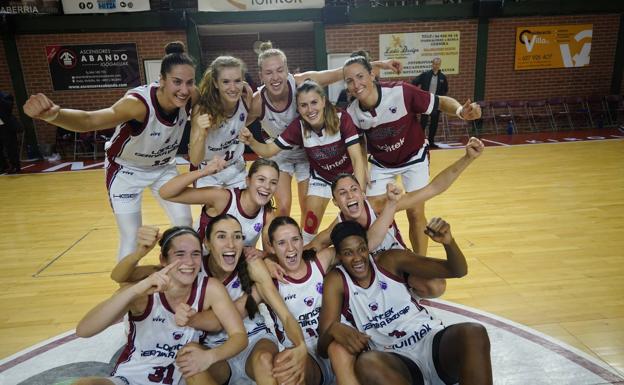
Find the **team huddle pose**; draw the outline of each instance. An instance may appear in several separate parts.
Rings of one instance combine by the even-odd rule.
[[[406,83],[377,81],[376,74],[381,68],[401,72],[400,63],[391,60],[371,62],[364,56],[354,55],[339,69],[290,74],[284,52],[264,43],[257,61],[263,86],[254,93],[245,82],[245,64],[238,58],[220,55],[207,68],[198,87],[194,85],[195,65],[179,41],[166,45],[159,82],[131,89],[111,107],[93,112],[61,108],[43,94],[32,95],[23,107],[27,115],[78,133],[118,126],[106,149],[106,185],[120,235],[118,262],[111,274],[121,289],[91,310],[78,324],[77,334],[82,337],[94,336],[127,314],[127,343],[110,377],[82,377],[75,384],[239,384],[254,382],[258,384],[492,384],[488,332],[479,324],[467,323],[445,326],[420,303],[421,298],[437,298],[445,292],[446,279],[467,275],[467,262],[444,219],[425,220],[424,202],[445,191],[485,148],[479,139],[469,138],[464,155],[429,181],[429,149],[417,116],[439,110],[471,121],[482,115],[478,105],[432,94]],[[159,228],[141,225],[141,195],[148,186],[175,226],[161,233]],[[341,113],[328,99],[323,87],[344,78],[353,102]],[[178,175],[175,158],[187,121],[192,125],[189,145],[190,171]],[[393,219],[397,211],[407,211],[411,252]],[[290,217],[292,177],[297,180],[301,224]],[[326,230],[319,227],[330,199],[341,212]],[[426,258],[428,237],[443,245],[447,259]],[[259,119],[267,140],[257,140],[246,126]],[[147,265],[139,263],[159,243],[159,265]],[[243,155],[246,144],[259,156],[247,170]],[[190,205],[203,206],[193,229]],[[400,175],[405,192],[394,184]]]

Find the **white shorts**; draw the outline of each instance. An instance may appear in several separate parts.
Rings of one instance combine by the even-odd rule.
[[[246,373],[245,368],[247,361],[253,350],[257,342],[262,339],[266,339],[274,342],[276,346],[280,346],[277,337],[267,328],[266,332],[261,332],[251,336],[249,336],[249,342],[247,347],[237,355],[227,360],[229,366],[231,371],[231,375],[229,380],[229,384],[253,383]]]
[[[144,169],[122,166],[114,162],[110,162],[106,171],[106,182],[110,203],[115,214],[128,214],[141,212],[141,204],[143,191],[146,187],[150,187],[153,194],[158,195],[158,191],[162,185],[179,174],[174,163],[165,166],[149,169]]]
[[[204,187],[213,186],[225,188],[246,188],[246,177],[247,175],[244,158],[241,158],[229,165],[218,173],[200,178],[195,183],[195,187],[199,188]],[[203,162],[200,165],[200,169],[206,166]]]
[[[331,199],[332,197],[331,184],[328,184],[325,180],[321,179],[313,173],[312,173],[309,180],[308,185],[307,195],[316,196],[324,198]]]
[[[385,350],[386,352],[395,353],[405,357],[409,359],[417,365],[423,375],[424,385],[445,385],[444,381],[439,376],[434,365],[432,351],[434,338],[436,334],[444,330],[444,326],[440,325],[435,327],[433,331],[427,334],[424,338],[414,345],[407,349]]]
[[[366,194],[368,196],[377,196],[386,194],[386,185],[389,183],[396,183],[397,176],[401,176],[403,187],[406,192],[415,191],[427,185],[429,181],[429,159],[426,152],[428,147],[424,146],[412,159],[421,159],[423,160],[402,167],[392,168],[384,168],[371,161],[370,176],[370,180]]]
[[[310,178],[309,164],[304,149],[294,149],[292,150],[283,150],[273,157],[269,158],[277,163],[281,172],[287,173],[292,177],[294,174],[298,183],[306,180]]]

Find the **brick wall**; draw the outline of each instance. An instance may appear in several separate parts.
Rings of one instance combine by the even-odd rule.
[[[254,34],[249,34],[245,35],[223,36],[205,36],[201,37],[202,54],[202,61],[207,67],[218,55],[227,55],[234,56],[243,60],[247,66],[247,70],[258,86],[259,84],[257,60],[257,55],[252,48],[253,43],[258,39],[258,35]],[[314,49],[314,35],[312,31],[307,32],[294,32],[286,34],[264,33],[260,35],[260,40],[265,41],[269,40],[273,43],[273,47],[278,48],[284,51],[288,59],[288,66],[290,71],[293,72],[298,68],[303,72],[309,70],[314,70]]]
[[[164,54],[164,47],[166,43],[176,40],[186,42],[186,36],[184,31],[156,31],[158,32],[108,33],[60,34],[38,35],[22,35],[16,37],[21,62],[27,90],[29,94],[42,92],[63,107],[90,110],[100,109],[110,106],[124,94],[127,89],[86,90],[82,91],[53,91],[45,51],[45,46],[54,44],[71,45],[98,43],[114,43],[125,42],[136,43],[138,52],[139,65],[143,82],[145,78],[142,60],[147,59],[160,59]],[[35,123],[40,144],[46,143],[50,144],[55,142],[56,127],[36,119]],[[0,66],[2,71],[6,66]]]
[[[509,100],[538,99],[559,96],[572,96],[605,95],[609,93],[619,24],[619,15],[610,14],[606,15],[583,15],[546,17],[502,18],[490,20],[487,65],[486,90],[486,100],[505,99]],[[524,26],[557,25],[559,24],[593,24],[593,32],[589,66],[576,68],[546,69],[514,71],[516,27]]]

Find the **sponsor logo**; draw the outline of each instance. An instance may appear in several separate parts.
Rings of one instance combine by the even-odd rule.
[[[393,114],[395,114],[397,112],[398,108],[395,106],[393,106],[389,108],[389,111]]]
[[[324,293],[323,292],[323,284],[322,282],[318,282],[316,285],[316,291],[320,294]]]
[[[159,316],[157,316],[152,319],[153,322],[157,322],[164,323],[165,321],[165,319]]]
[[[286,296],[285,299],[287,301],[293,299],[297,298],[296,297],[296,294],[290,294]]]
[[[386,282],[382,281],[379,281],[379,285],[382,290],[386,290],[388,286]]]
[[[159,132],[151,132],[150,135],[150,137],[158,137],[162,134]]]
[[[138,196],[140,194],[136,193],[124,193],[120,194],[114,194],[111,196],[115,199],[132,199]]]
[[[179,340],[183,337],[183,333],[182,332],[174,331],[172,334],[175,341]]]
[[[232,288],[239,288],[241,285],[240,281],[237,277],[237,280],[236,278],[232,284]]]
[[[260,232],[262,229],[262,224],[260,223],[255,223],[253,227],[256,232]]]
[[[308,297],[304,298],[304,303],[309,307],[313,306],[314,302],[314,298],[312,297]]]
[[[405,331],[401,331],[395,330],[388,334],[388,335],[392,337],[401,338],[405,336],[406,334],[406,332]]]
[[[239,119],[241,122],[245,121],[245,115],[246,114],[242,113],[239,115]]]
[[[369,308],[373,311],[377,311],[378,307],[378,304],[375,302],[371,303],[368,304]]]

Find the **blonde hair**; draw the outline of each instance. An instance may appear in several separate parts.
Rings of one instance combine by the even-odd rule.
[[[307,79],[297,87],[296,96],[297,104],[298,102],[299,94],[311,92],[315,92],[325,100],[324,115],[324,126],[327,133],[331,135],[336,134],[339,130],[339,125],[340,121],[338,117],[336,108],[327,98],[324,89],[316,82],[310,79]],[[302,120],[306,137],[310,137],[311,133],[311,128],[304,118]]]
[[[216,84],[222,69],[227,68],[240,68],[242,77],[244,81],[245,69],[244,63],[240,59],[230,56],[220,56],[215,59],[205,71],[198,87],[200,96],[198,101],[199,113],[204,114],[208,114],[212,117],[213,123],[213,127],[218,127],[228,118],[225,114],[223,103],[221,102],[218,90]]]
[[[261,52],[258,57],[258,66],[261,71],[262,69],[262,65],[264,60],[274,56],[279,56],[283,60],[285,68],[287,65],[287,59],[285,53],[281,50],[277,48],[273,48],[272,41],[266,41],[261,44],[259,48]]]

